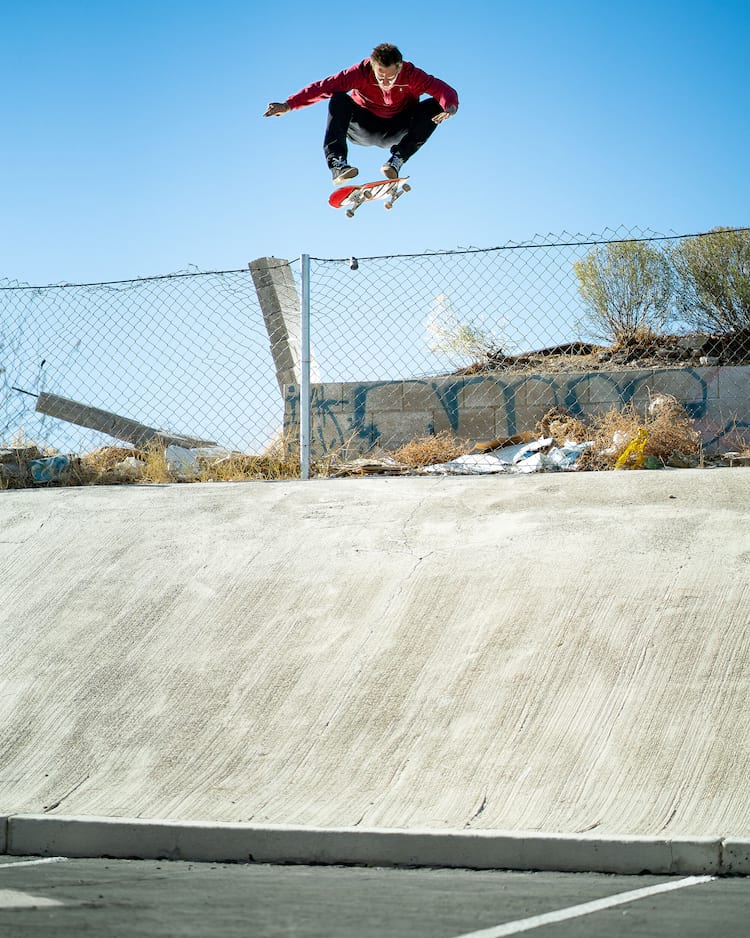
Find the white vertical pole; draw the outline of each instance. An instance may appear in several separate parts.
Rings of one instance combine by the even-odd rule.
[[[301,269],[302,279],[300,348],[301,366],[300,395],[300,478],[304,480],[309,479],[310,471],[310,256],[304,253],[301,257]]]

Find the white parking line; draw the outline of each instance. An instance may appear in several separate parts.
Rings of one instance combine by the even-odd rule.
[[[16,862],[0,864],[0,869],[5,869],[18,868],[26,866],[35,865],[64,862],[69,858],[66,857],[49,857],[30,860],[20,860]]]
[[[0,909],[45,908],[64,906],[64,903],[57,900],[32,895],[18,890],[8,889],[0,889]],[[57,863],[66,861],[67,857],[52,857],[48,858],[40,858],[29,860],[20,860],[16,862],[0,864],[0,869],[15,869],[35,865]]]
[[[6,889],[0,889],[0,909],[43,908],[58,907],[65,904],[57,900],[31,895],[18,890]]]
[[[547,925],[564,921],[639,900],[661,893],[709,882],[717,878],[713,876],[694,876],[622,893],[552,912],[457,936],[455,938],[504,938]]]

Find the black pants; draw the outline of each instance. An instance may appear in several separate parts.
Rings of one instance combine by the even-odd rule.
[[[414,106],[389,118],[380,117],[356,104],[347,93],[334,93],[329,102],[327,127],[324,142],[324,151],[328,164],[334,158],[347,158],[348,152],[347,141],[363,146],[376,146],[390,149],[392,154],[397,151],[404,161],[408,160],[426,141],[437,127],[432,118],[443,110],[436,98],[426,98]]]

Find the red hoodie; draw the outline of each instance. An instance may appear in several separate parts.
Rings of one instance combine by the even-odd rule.
[[[443,109],[452,113],[458,108],[458,94],[452,87],[416,67],[412,63],[404,61],[394,85],[384,89],[377,83],[368,57],[361,62],[334,75],[311,84],[288,98],[286,102],[293,111],[331,97],[336,92],[350,92],[355,103],[380,117],[388,118],[416,104],[423,94],[433,97],[438,101]]]

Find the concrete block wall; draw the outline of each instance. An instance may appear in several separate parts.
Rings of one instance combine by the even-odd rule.
[[[630,402],[643,410],[654,396],[664,392],[677,398],[695,420],[696,429],[701,435],[706,452],[726,452],[750,442],[750,366],[721,366],[693,368],[664,368],[625,371],[512,376],[446,376],[391,382],[313,384],[311,407],[311,449],[314,459],[335,451],[351,456],[363,455],[377,448],[392,450],[415,438],[447,430],[462,439],[487,440],[532,430],[539,419],[554,406],[576,415],[593,415]],[[285,426],[290,435],[299,433],[298,387],[294,384],[285,386]]]

